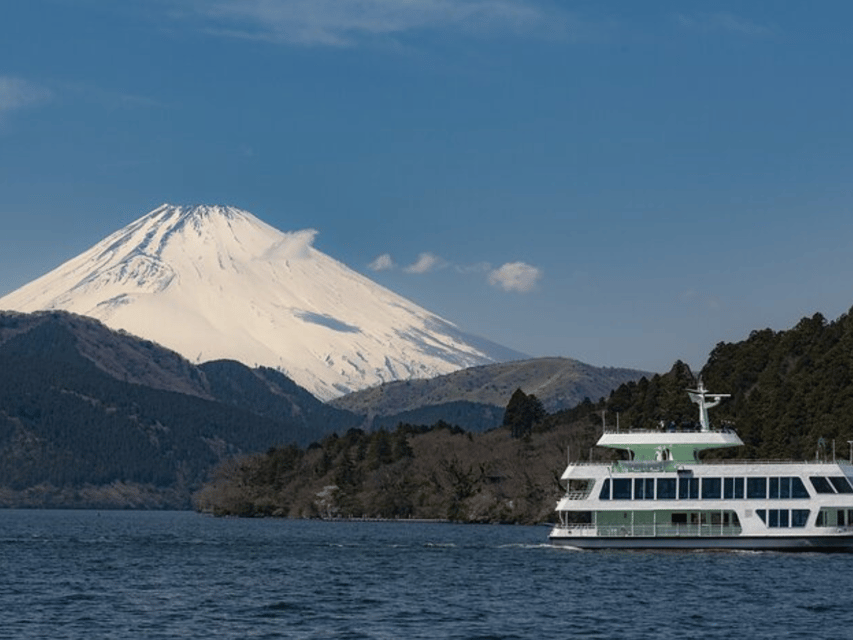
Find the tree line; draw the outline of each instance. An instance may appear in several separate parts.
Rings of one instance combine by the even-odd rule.
[[[196,497],[197,509],[223,514],[329,517],[435,518],[466,521],[537,522],[547,518],[562,490],[558,481],[568,455],[575,459],[610,460],[620,452],[594,448],[605,422],[612,426],[616,419],[625,430],[696,426],[698,410],[685,391],[702,380],[710,391],[732,395],[711,413],[712,423],[735,428],[746,446],[709,452],[708,456],[771,459],[809,459],[818,456],[831,456],[834,442],[837,456],[845,457],[847,442],[853,439],[853,322],[849,313],[830,323],[818,313],[786,331],[758,330],[739,343],[718,343],[698,375],[680,360],[668,372],[621,385],[606,398],[586,399],[574,408],[548,414],[536,396],[518,389],[509,397],[501,427],[485,433],[471,434],[441,421],[429,427],[400,423],[395,430],[368,433],[357,429],[328,437],[304,449],[293,446],[235,460],[217,468],[216,476]]]

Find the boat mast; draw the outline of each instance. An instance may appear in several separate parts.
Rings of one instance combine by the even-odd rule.
[[[706,432],[710,431],[710,423],[707,410],[718,405],[723,398],[730,397],[730,394],[711,394],[705,389],[703,381],[700,379],[696,390],[688,389],[688,393],[692,402],[696,403],[699,407],[701,431]]]

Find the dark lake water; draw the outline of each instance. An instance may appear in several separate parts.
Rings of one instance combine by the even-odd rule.
[[[853,554],[803,554],[708,552],[583,552],[549,547],[546,527],[217,519],[186,512],[0,511],[0,638],[242,638],[391,639],[414,638],[490,639],[533,638],[848,638],[853,637]]]

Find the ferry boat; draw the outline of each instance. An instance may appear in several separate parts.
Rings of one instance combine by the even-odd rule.
[[[628,459],[610,463],[570,462],[561,478],[567,490],[556,506],[558,521],[548,537],[552,544],[579,548],[787,550],[824,551],[853,550],[853,464],[832,458],[812,462],[723,460],[703,463],[698,456],[703,451],[744,445],[735,432],[728,428],[711,428],[707,412],[729,395],[709,393],[700,380],[697,389],[688,390],[691,400],[699,406],[699,428],[691,431],[662,428],[657,431],[605,429],[597,445],[627,451]]]

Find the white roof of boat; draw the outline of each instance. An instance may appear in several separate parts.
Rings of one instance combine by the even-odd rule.
[[[621,433],[613,432],[607,432],[602,435],[597,444],[603,446],[622,448],[630,448],[637,445],[646,446],[657,446],[688,445],[716,447],[721,446],[736,446],[744,444],[734,431],[630,431]]]

